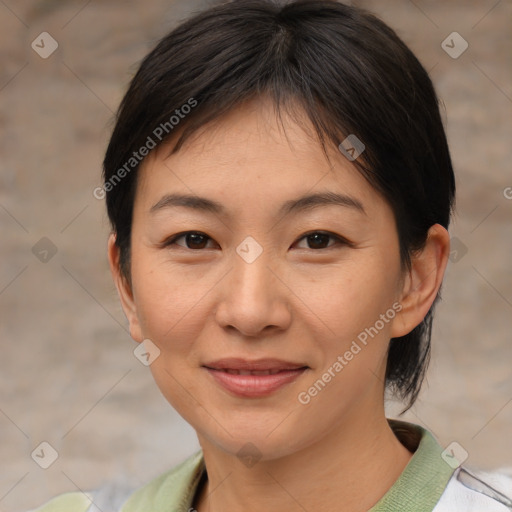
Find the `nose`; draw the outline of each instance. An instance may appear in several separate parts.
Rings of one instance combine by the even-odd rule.
[[[221,283],[219,301],[216,311],[216,319],[219,325],[225,329],[237,332],[246,337],[260,338],[267,335],[272,331],[279,331],[287,329],[291,320],[290,303],[287,296],[290,292],[277,271],[269,266],[269,258],[264,251],[256,260],[249,263],[236,253],[234,253],[232,270]]]

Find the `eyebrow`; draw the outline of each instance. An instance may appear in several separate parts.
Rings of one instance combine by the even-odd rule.
[[[320,206],[336,205],[357,210],[366,215],[363,205],[358,199],[350,196],[329,191],[302,196],[298,198],[289,200],[282,204],[278,212],[279,215],[284,215],[292,213],[296,213],[314,209]],[[220,215],[226,215],[226,209],[223,204],[213,200],[195,195],[179,194],[174,193],[165,195],[149,209],[152,214],[167,208],[178,207],[184,207],[198,211],[208,212]]]

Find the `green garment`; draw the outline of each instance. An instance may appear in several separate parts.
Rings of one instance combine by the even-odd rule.
[[[413,456],[402,473],[390,489],[369,512],[395,512],[400,511],[431,512],[440,498],[454,472],[453,468],[444,461],[441,455],[443,449],[428,431],[419,426],[395,420],[388,420],[395,434],[410,451],[414,451]],[[204,459],[200,450],[172,470],[161,475],[136,491],[126,502],[120,512],[191,512],[196,490],[205,470]],[[82,493],[68,493],[54,499],[34,512],[86,512],[91,504],[91,499]]]

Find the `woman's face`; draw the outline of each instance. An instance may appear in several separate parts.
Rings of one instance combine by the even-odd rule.
[[[149,352],[158,355],[150,367],[159,389],[175,409],[197,430],[199,437],[234,455],[250,441],[265,459],[277,458],[313,444],[351,418],[382,414],[385,363],[389,339],[399,333],[402,279],[396,226],[391,208],[341,153],[333,151],[329,165],[319,144],[285,116],[286,134],[280,129],[271,105],[261,101],[241,107],[187,141],[180,151],[168,158],[169,147],[160,147],[149,155],[140,171],[133,216],[131,266],[132,287],[122,300],[135,341],[147,340]]]

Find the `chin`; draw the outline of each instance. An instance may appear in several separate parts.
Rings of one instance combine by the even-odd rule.
[[[237,421],[227,422],[221,425],[229,425],[225,430],[214,421],[202,426],[192,424],[196,431],[202,447],[205,448],[204,444],[214,445],[228,454],[238,458],[243,462],[243,459],[266,461],[275,460],[288,456],[314,443],[315,432],[310,432],[304,437],[299,434],[304,431],[300,425],[290,423],[285,425],[283,421],[283,415],[277,415],[269,419],[258,418],[254,415],[249,414]]]

